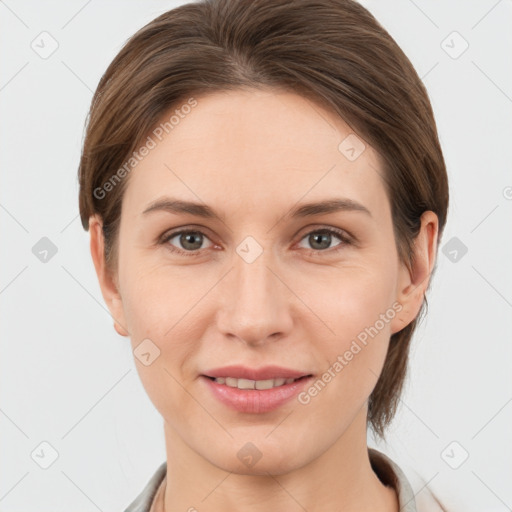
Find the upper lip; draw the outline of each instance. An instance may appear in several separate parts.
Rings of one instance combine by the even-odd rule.
[[[226,377],[239,378],[253,380],[265,380],[281,378],[299,378],[305,376],[311,375],[310,373],[283,367],[275,366],[267,366],[259,368],[252,368],[235,365],[212,369],[207,371],[203,375],[214,378],[221,377]]]

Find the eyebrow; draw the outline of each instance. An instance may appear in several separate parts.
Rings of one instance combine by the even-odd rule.
[[[285,217],[292,218],[301,218],[344,211],[362,212],[371,217],[371,212],[363,205],[353,200],[346,198],[334,198],[320,201],[301,204],[293,208]],[[198,217],[222,220],[220,215],[207,205],[189,201],[185,201],[166,197],[157,200],[151,203],[142,213],[145,215],[155,211],[163,211],[176,214],[185,213],[193,215]]]

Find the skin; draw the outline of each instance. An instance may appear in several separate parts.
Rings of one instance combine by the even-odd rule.
[[[370,467],[366,434],[367,401],[382,369],[390,337],[418,315],[435,261],[438,220],[434,212],[424,212],[415,246],[416,260],[411,272],[400,263],[395,245],[390,204],[383,185],[380,157],[369,145],[353,162],[338,150],[339,143],[353,131],[336,115],[291,92],[239,90],[198,97],[198,105],[132,170],[124,197],[120,227],[118,270],[113,274],[106,269],[100,217],[90,218],[91,252],[104,298],[120,335],[131,337],[132,349],[149,337],[161,353],[148,367],[135,358],[142,384],[164,420],[168,468],[164,494],[165,510],[252,511],[399,511],[395,490],[383,485]],[[397,301],[403,307],[306,406],[294,399],[274,411],[257,415],[233,411],[215,399],[198,375],[212,368],[233,364],[258,368],[272,363],[320,376],[343,354],[361,331],[375,323]],[[345,197],[363,204],[371,213],[349,210],[292,220],[285,215],[299,203]],[[165,196],[205,203],[221,215],[221,221],[163,211],[142,214],[149,204]],[[264,251],[253,263],[246,262],[235,250],[248,235],[254,238]],[[179,227],[202,232],[204,236],[191,243],[177,236],[158,244],[163,234]],[[250,441],[263,455],[253,467],[246,467],[236,453]],[[334,234],[323,243],[316,243],[319,229],[337,228],[350,234],[354,243],[344,243]],[[172,248],[199,253],[197,257],[173,253]]]

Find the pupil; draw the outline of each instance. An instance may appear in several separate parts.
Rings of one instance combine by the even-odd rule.
[[[312,244],[313,248],[316,243],[318,238],[319,240],[320,245],[322,245],[321,242],[323,241],[325,242],[322,247],[315,247],[318,248],[324,248],[324,249],[329,247],[330,238],[330,234],[326,233],[324,233],[320,234],[312,235]]]
[[[200,248],[201,244],[199,233],[188,233],[183,235],[182,235],[181,239],[183,247],[190,249],[195,249]],[[188,244],[192,244],[191,248]]]

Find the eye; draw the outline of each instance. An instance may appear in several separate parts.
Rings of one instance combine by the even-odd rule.
[[[161,241],[162,244],[168,244],[173,252],[175,252],[189,256],[194,256],[199,253],[200,249],[203,249],[202,245],[205,240],[209,240],[203,232],[192,230],[183,230],[164,235]],[[174,245],[173,240],[176,239],[175,243],[180,245],[181,247]]]
[[[343,246],[351,244],[350,238],[343,231],[331,228],[324,228],[311,231],[304,237],[300,241],[304,240],[312,246],[311,252],[318,252],[325,251],[332,248],[336,248],[341,249]],[[334,246],[330,246],[334,235],[340,242]]]
[[[195,256],[201,254],[201,250],[213,246],[210,240],[210,246],[203,247],[203,243],[210,239],[205,234],[197,230],[181,230],[162,235],[163,236],[159,244],[166,245],[172,252],[187,256]],[[330,249],[338,250],[352,243],[351,239],[344,231],[332,228],[321,228],[309,232],[301,239],[301,243],[304,240],[311,245],[311,248],[304,247],[312,253],[326,252]],[[340,241],[336,245],[332,246],[333,237]]]

